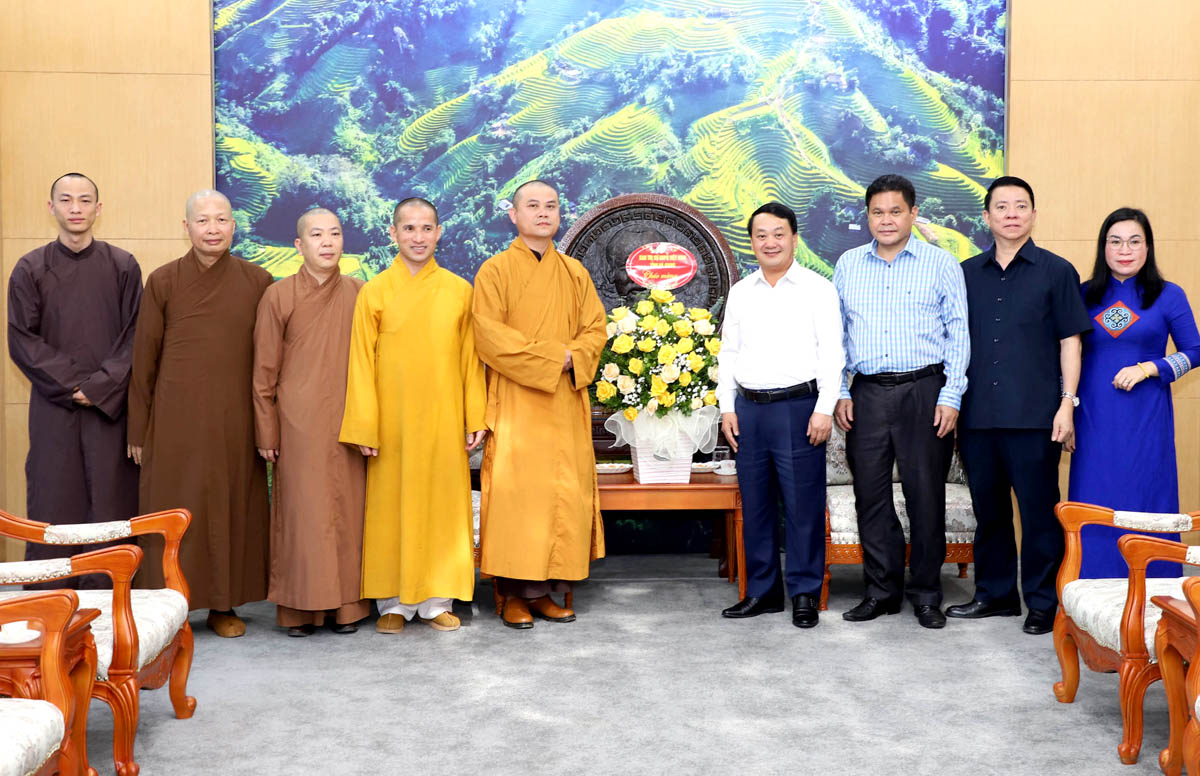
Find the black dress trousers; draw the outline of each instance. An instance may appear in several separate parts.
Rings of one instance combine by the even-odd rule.
[[[940,605],[942,598],[940,572],[945,559],[945,486],[953,451],[954,434],[938,439],[933,419],[939,393],[946,380],[943,374],[931,374],[906,383],[888,386],[856,378],[851,387],[854,420],[846,438],[847,461],[852,474],[867,596],[888,601],[899,601],[905,592],[905,537],[895,510],[892,493],[893,462],[898,466],[910,526],[911,546],[908,597],[914,605]]]
[[[1066,548],[1063,531],[1053,511],[1059,497],[1058,474],[1061,444],[1050,440],[1051,430],[1047,429],[990,429],[961,431],[959,446],[971,493],[977,521],[974,549],[976,600],[1017,606],[1019,602],[1017,583],[1017,553],[1010,491],[1015,492],[1021,516],[1022,533],[1020,559],[1021,588],[1028,609],[1047,610],[1057,607],[1056,577]]]

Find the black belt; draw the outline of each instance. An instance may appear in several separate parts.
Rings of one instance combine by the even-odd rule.
[[[873,374],[859,373],[854,379],[886,386],[892,386],[915,381],[923,377],[944,374],[945,369],[944,364],[935,364],[907,372],[888,372]]]
[[[738,384],[737,391],[741,396],[754,403],[767,404],[784,400],[806,396],[817,392],[817,383],[815,379],[807,382],[783,388],[759,390],[747,389]]]

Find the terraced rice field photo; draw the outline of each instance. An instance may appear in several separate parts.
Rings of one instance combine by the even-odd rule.
[[[353,0],[216,0],[214,7],[217,179],[234,204],[239,228],[234,250],[280,277],[295,272],[301,260],[292,247],[298,214],[316,204],[339,212],[347,235],[343,270],[367,278],[390,264],[394,254],[386,232],[394,202],[417,194],[437,204],[445,227],[437,261],[470,280],[483,260],[507,246],[514,232],[501,204],[525,179],[544,178],[557,184],[563,196],[564,232],[574,219],[612,195],[650,191],[677,197],[701,211],[723,231],[743,272],[754,265],[744,226],[748,213],[770,199],[794,207],[802,223],[798,260],[827,276],[841,252],[868,240],[862,194],[870,180],[885,172],[900,172],[915,182],[922,219],[917,234],[964,259],[991,243],[980,217],[985,186],[1004,169],[1006,0]]]

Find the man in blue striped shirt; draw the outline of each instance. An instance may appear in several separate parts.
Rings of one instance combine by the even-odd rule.
[[[949,253],[912,235],[917,213],[913,184],[900,175],[884,175],[869,184],[865,197],[873,242],[842,254],[835,267],[834,282],[841,304],[847,364],[834,419],[846,434],[847,460],[852,471],[866,590],[863,602],[842,615],[848,621],[864,621],[899,612],[905,591],[905,540],[892,497],[892,467],[897,463],[911,531],[910,580],[907,593],[920,624],[928,628],[944,628],[940,574],[945,554],[945,484],[953,450],[953,434],[963,393],[970,352],[964,277],[956,259]]]

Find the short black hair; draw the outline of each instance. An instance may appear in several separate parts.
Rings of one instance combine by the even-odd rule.
[[[865,204],[869,209],[871,201],[875,195],[887,192],[897,192],[901,193],[906,203],[910,209],[916,206],[916,198],[915,189],[911,181],[903,176],[896,174],[886,174],[876,178],[866,189],[865,198]]]
[[[1011,186],[1022,188],[1028,193],[1030,201],[1030,207],[1035,209],[1035,201],[1033,189],[1027,181],[1015,176],[1001,176],[993,181],[989,186],[985,195],[983,203],[983,208],[985,211],[989,209],[994,190],[1000,187]]]
[[[542,179],[533,179],[520,184],[514,191],[512,201],[514,206],[518,203],[520,192],[525,188],[529,186],[538,184],[546,186],[555,191],[556,196],[559,194],[558,188],[554,184]]]
[[[393,225],[397,224],[398,215],[401,209],[406,206],[414,204],[421,205],[428,208],[433,212],[435,219],[435,225],[440,225],[439,215],[436,207],[432,202],[420,197],[409,197],[400,201],[396,206],[393,212]]]
[[[798,229],[796,215],[792,209],[778,202],[769,202],[760,206],[751,214],[747,223],[747,229],[748,235],[753,236],[753,222],[756,216],[760,214],[768,214],[787,221],[792,233],[797,235]]]
[[[98,185],[95,182],[83,173],[75,172],[69,172],[61,175],[53,181],[50,191],[50,199],[53,201],[56,184],[65,178],[81,178],[88,181],[93,186],[97,201],[99,201]]]

